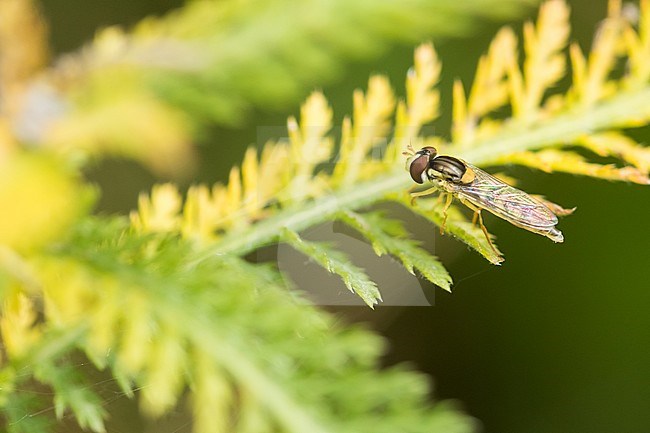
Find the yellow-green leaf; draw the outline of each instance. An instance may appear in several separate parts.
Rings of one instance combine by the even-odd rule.
[[[610,180],[619,180],[628,181],[645,185],[650,184],[650,180],[644,172],[634,167],[630,166],[620,168],[610,164],[605,165],[587,162],[585,158],[575,152],[551,149],[546,149],[536,152],[522,152],[506,155],[495,161],[496,164],[517,164],[539,169],[548,173],[555,172],[562,172],[590,176]]]

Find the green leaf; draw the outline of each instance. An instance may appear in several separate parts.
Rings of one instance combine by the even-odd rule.
[[[34,371],[37,379],[43,383],[50,385],[54,391],[54,403],[56,418],[61,419],[64,415],[66,410],[71,410],[81,428],[90,430],[96,433],[105,433],[104,418],[108,415],[102,405],[102,400],[92,389],[92,385],[80,375],[79,371],[74,366],[67,364],[56,365],[46,361],[37,365]]]
[[[296,233],[290,230],[285,229],[282,234],[281,239],[296,249],[309,257],[329,271],[340,276],[348,289],[362,298],[368,306],[373,307],[381,300],[381,295],[375,283],[371,281],[362,269],[352,264],[344,254],[334,249],[323,243],[305,241]]]
[[[407,238],[408,234],[399,221],[389,219],[379,213],[371,213],[362,215],[351,211],[344,211],[339,214],[338,218],[360,233],[371,242],[376,253],[380,256],[386,252],[398,258],[409,272],[414,273],[414,269],[418,270],[426,279],[450,292],[452,279],[442,264],[432,255],[418,246],[418,242]]]
[[[51,419],[42,410],[46,402],[34,395],[24,392],[15,392],[2,407],[2,412],[6,420],[6,429],[7,433],[50,433],[54,432],[54,424]]]

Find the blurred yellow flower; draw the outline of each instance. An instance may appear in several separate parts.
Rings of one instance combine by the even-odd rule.
[[[20,154],[0,163],[0,243],[20,252],[32,251],[60,237],[75,220],[88,209],[93,200],[94,194],[90,188],[82,185],[74,175],[50,158]]]

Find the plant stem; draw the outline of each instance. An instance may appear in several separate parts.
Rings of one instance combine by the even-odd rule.
[[[369,205],[379,200],[388,193],[402,190],[409,187],[409,182],[402,170],[391,173],[384,177],[377,180],[362,182],[354,186],[301,205],[284,209],[273,217],[258,223],[248,228],[245,233],[238,232],[227,235],[214,247],[207,250],[205,255],[220,254],[245,254],[261,246],[274,242],[284,228],[289,228],[294,231],[299,231],[311,226],[325,221],[342,209],[355,209]]]

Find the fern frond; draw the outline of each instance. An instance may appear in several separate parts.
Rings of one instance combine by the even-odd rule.
[[[440,262],[426,251],[418,246],[418,242],[407,239],[407,232],[398,221],[388,219],[379,214],[375,213],[361,215],[350,211],[345,211],[339,214],[339,219],[360,233],[371,242],[377,255],[388,253],[398,258],[409,272],[413,273],[416,268],[426,279],[444,289],[450,291],[452,279]]]
[[[575,144],[583,147],[602,157],[611,157],[618,158],[635,167],[642,173],[646,173],[650,172],[650,148],[642,146],[634,141],[631,137],[626,136],[619,132],[611,131],[604,131],[597,134],[588,134],[578,140]]]
[[[381,296],[375,283],[370,280],[363,270],[350,263],[348,259],[339,252],[329,247],[322,243],[310,242],[304,240],[296,233],[286,229],[281,236],[281,240],[287,243],[297,250],[301,252],[314,260],[330,272],[340,276],[348,289],[359,296],[368,306],[373,307],[381,300]]]
[[[625,88],[632,90],[642,88],[645,86],[650,78],[650,60],[647,55],[650,51],[650,33],[648,28],[650,21],[650,3],[646,0],[640,0],[639,5],[639,20],[638,31],[629,25],[625,25],[622,30],[623,34],[622,38],[625,46],[625,51],[628,53],[629,59],[628,63],[630,70],[629,76],[625,77]]]
[[[99,34],[94,43],[77,61],[82,70],[124,63],[137,66],[160,69],[155,76],[144,76],[144,82],[153,86],[158,94],[189,111],[226,122],[236,122],[249,108],[257,106],[276,106],[300,96],[304,89],[313,86],[315,76],[324,79],[337,74],[336,60],[347,57],[374,57],[385,51],[387,40],[416,41],[426,34],[447,35],[463,31],[455,17],[462,15],[466,21],[469,15],[497,17],[511,16],[513,12],[533,2],[497,2],[493,0],[483,0],[479,3],[464,0],[456,4],[418,0],[409,4],[391,1],[373,2],[370,9],[367,3],[350,4],[340,0],[326,3],[306,2],[298,9],[290,2],[275,0],[262,3],[223,4],[211,1],[193,3],[162,18],[148,18],[129,33],[112,27]],[[292,26],[278,26],[270,23],[290,22]]]
[[[639,41],[637,32],[621,15],[620,2],[611,1],[608,18],[603,22],[587,60],[576,44],[571,44],[569,51],[573,73],[573,83],[564,96],[557,92],[543,103],[542,97],[547,88],[563,76],[565,55],[559,51],[566,43],[568,9],[561,1],[551,1],[542,8],[536,29],[530,24],[526,26],[524,41],[526,57],[523,73],[510,61],[518,56],[508,29],[501,32],[493,44],[503,47],[498,53],[491,50],[487,57],[480,62],[472,93],[478,95],[476,100],[492,100],[496,87],[480,79],[481,66],[486,63],[506,66],[507,72],[504,79],[511,89],[507,99],[513,110],[513,118],[503,123],[489,117],[489,111],[468,119],[466,113],[473,108],[465,106],[461,88],[455,91],[454,130],[463,132],[448,150],[472,161],[479,161],[483,164],[515,163],[518,158],[511,155],[552,146],[580,145],[602,156],[614,156],[641,169],[637,176],[631,169],[623,168],[621,175],[610,167],[590,165],[588,169],[573,157],[569,157],[562,165],[564,171],[577,174],[601,173],[604,179],[631,179],[644,184],[648,171],[643,162],[648,149],[635,143],[631,139],[609,136],[610,132],[622,136],[609,128],[632,127],[648,122],[647,104],[642,101],[648,96],[647,77],[643,86],[628,92],[630,80],[638,83],[644,73],[641,66],[617,79],[612,79],[613,67],[618,60],[627,56],[631,62],[638,62],[644,47]],[[531,80],[536,87],[526,90],[526,76],[536,73],[545,75]],[[600,137],[601,133],[612,139],[611,144],[596,146],[594,140],[603,143],[608,139],[589,139],[590,136]],[[519,129],[531,122],[533,130],[524,132]],[[520,112],[524,106],[529,107],[525,120]],[[544,32],[556,35],[551,38],[539,37]],[[518,136],[519,143],[511,142],[511,136]],[[642,17],[639,27],[647,25]],[[499,91],[500,97],[506,96],[505,92]],[[503,103],[501,98],[494,108]]]
[[[620,48],[621,42],[620,35],[625,25],[625,20],[621,15],[621,1],[611,1],[609,5],[609,13],[607,18],[601,23],[593,43],[592,49],[586,60],[576,44],[571,44],[570,53],[573,67],[573,84],[570,95],[575,98],[579,105],[588,106],[601,99],[614,93],[617,89],[608,80],[618,59],[623,53]]]
[[[360,176],[360,172],[369,152],[380,143],[376,143],[377,139],[386,136],[391,124],[389,119],[393,112],[395,104],[392,88],[385,77],[375,76],[370,78],[368,85],[368,91],[366,96],[359,90],[355,91],[353,98],[353,114],[352,121],[344,120],[343,127],[343,139],[341,143],[339,154],[339,161],[335,167],[332,180],[336,186],[351,186]]]
[[[25,392],[26,383],[39,367],[50,368],[56,377],[43,377],[44,382],[52,383],[56,381],[65,395],[60,397],[55,395],[59,410],[64,410],[68,404],[79,411],[85,425],[97,427],[96,431],[104,431],[102,417],[104,413],[101,404],[93,397],[92,392],[77,388],[78,381],[69,383],[57,382],[61,375],[71,374],[66,364],[59,366],[52,363],[70,351],[81,338],[86,329],[82,326],[73,326],[64,330],[58,329],[48,329],[39,334],[39,338],[33,340],[31,345],[18,356],[12,356],[1,363],[0,374],[0,410],[4,416],[8,432],[50,432],[53,428],[53,420],[41,409],[49,403],[36,394]]]
[[[139,213],[131,213],[131,224],[138,229],[149,232],[171,232],[179,230],[181,226],[181,221],[179,217],[179,213],[182,205],[182,198],[176,186],[172,184],[154,185],[150,195],[141,194],[138,201],[138,205]],[[192,210],[191,205],[185,205],[189,208],[185,211],[188,219],[192,218]]]
[[[568,20],[569,16],[569,9],[563,0],[550,0],[541,5],[536,26],[529,22],[525,24],[523,45],[524,51],[524,64],[521,72],[510,62],[509,79],[511,90],[511,98],[513,118],[522,118],[524,122],[530,121],[536,116],[543,99],[545,92],[563,76],[565,71],[565,57],[562,51],[566,46],[570,28]]]
[[[502,160],[505,163],[511,163],[534,168],[550,173],[553,172],[563,172],[567,173],[578,174],[610,180],[622,180],[646,185],[650,184],[650,181],[644,172],[634,167],[628,166],[629,167],[618,168],[613,165],[606,165],[590,163],[583,157],[577,153],[564,150],[547,149],[536,152],[523,152],[510,154]]]
[[[43,432],[26,413],[35,413],[20,396],[18,370],[25,369],[27,379],[41,363],[65,378],[65,354],[79,348],[99,368],[109,368],[126,395],[138,395],[143,411],[155,417],[167,413],[187,390],[197,426],[210,431],[229,426],[235,431],[337,432],[342,431],[472,431],[473,421],[446,406],[427,404],[428,389],[417,375],[397,370],[376,371],[382,344],[367,331],[338,327],[330,317],[295,299],[272,269],[246,262],[242,257],[261,246],[288,239],[297,249],[339,275],[371,305],[381,298],[374,283],[332,247],[302,240],[298,233],[322,222],[340,219],[367,238],[378,253],[395,255],[403,265],[448,290],[452,280],[440,263],[407,236],[401,225],[368,207],[379,202],[398,202],[440,226],[444,215],[433,199],[411,206],[405,191],[412,185],[399,157],[408,144],[430,144],[481,167],[513,164],[648,184],[648,150],[620,131],[650,123],[649,1],[642,2],[639,28],[622,18],[619,2],[612,1],[608,19],[588,55],[571,44],[568,49],[574,81],[568,89],[561,88],[567,64],[568,6],[558,0],[545,3],[537,23],[525,25],[522,66],[514,32],[503,29],[482,60],[473,85],[455,84],[452,142],[441,136],[419,137],[422,126],[436,119],[439,108],[438,80],[441,66],[431,44],[416,49],[415,68],[408,74],[406,100],[398,101],[386,78],[372,77],[367,92],[356,91],[352,116],[343,121],[341,145],[334,143],[332,110],[322,93],[314,93],[303,106],[299,118],[288,119],[289,140],[270,141],[260,150],[247,149],[241,168],[233,167],[226,184],[191,187],[185,198],[172,184],[154,188],[150,197],[143,195],[130,223],[119,219],[81,217],[88,208],[76,199],[89,193],[69,167],[76,151],[129,154],[158,167],[191,161],[185,143],[195,126],[178,107],[195,105],[206,84],[214,85],[209,66],[169,73],[158,63],[156,81],[130,65],[146,51],[147,23],[131,34],[108,29],[89,50],[88,64],[97,66],[96,75],[72,58],[68,89],[37,94],[36,101],[68,99],[72,108],[55,104],[56,120],[28,140],[40,145],[38,152],[20,149],[11,127],[17,118],[0,119],[0,145],[9,157],[0,160],[0,203],[9,204],[0,216],[0,293],[3,302],[0,329],[7,348],[0,369],[0,407],[15,431]],[[77,383],[57,391],[58,384],[39,377],[56,390],[59,411],[71,409],[80,423],[100,432],[103,413],[92,395],[76,393]],[[458,209],[450,208],[446,230],[497,265],[502,257]],[[188,25],[180,15],[149,23],[152,37],[167,33],[175,41],[163,40],[163,53],[204,37],[205,27]],[[174,100],[172,78],[202,78],[186,101]],[[225,118],[233,111],[229,97],[204,104],[212,118]],[[199,17],[217,3],[199,1],[188,8]],[[592,155],[617,160],[617,166],[601,165]],[[286,73],[281,70],[263,72],[275,82]],[[114,128],[121,120],[135,135]],[[613,66],[627,60],[631,66],[622,72]],[[577,145],[587,151],[585,157],[569,150]],[[143,149],[157,140],[164,149]],[[221,14],[204,14],[208,24]],[[162,120],[171,129],[156,129]],[[346,158],[336,159],[337,147]],[[63,65],[53,75],[66,72]],[[73,84],[82,76],[83,86]]]
[[[432,44],[425,44],[415,49],[414,57],[414,67],[407,73],[406,82],[406,99],[398,102],[396,111],[394,140],[388,146],[383,161],[387,164],[387,168],[401,158],[403,149],[416,140],[422,126],[436,119],[439,114],[440,94],[435,86],[440,79],[441,64]]]
[[[433,410],[423,403],[428,391],[417,376],[399,369],[389,369],[384,375],[373,372],[382,349],[380,341],[363,330],[338,327],[330,317],[307,305],[288,301],[293,295],[282,288],[273,272],[262,266],[249,264],[235,257],[212,257],[199,263],[190,244],[162,235],[137,235],[134,231],[115,238],[115,229],[123,222],[89,221],[74,234],[68,243],[49,255],[40,267],[40,276],[46,281],[46,323],[80,331],[83,338],[70,339],[65,335],[41,339],[16,367],[38,361],[46,369],[55,368],[45,381],[63,378],[66,372],[55,365],[63,352],[77,345],[102,367],[107,366],[138,387],[142,408],[155,416],[177,401],[183,389],[189,385],[196,422],[210,431],[225,424],[240,432],[254,415],[259,431],[274,428],[291,432],[313,432],[354,431],[359,424],[377,431],[445,431],[452,427],[460,432],[470,432],[472,423],[443,405]],[[102,431],[92,396],[79,394],[74,387],[67,387],[71,395],[61,396],[59,406],[72,407],[91,430]],[[140,335],[144,349],[130,343],[132,329],[139,329],[144,320],[151,330],[147,337]],[[121,331],[112,333],[110,342],[98,329],[113,329],[118,322]],[[346,387],[338,386],[332,377],[346,379]],[[58,350],[46,350],[45,345],[54,342]],[[106,303],[116,304],[119,308],[106,309]],[[297,332],[302,344],[292,342]],[[342,265],[331,260],[327,257],[334,268]],[[133,299],[142,299],[140,303],[131,306]]]
[[[190,145],[197,130],[212,122],[232,125],[239,122],[254,108],[277,109],[303,97],[316,81],[331,78],[338,74],[343,59],[377,57],[394,41],[416,41],[427,35],[443,36],[465,32],[472,27],[462,24],[475,17],[505,18],[512,16],[534,2],[481,0],[480,4],[466,0],[452,4],[439,1],[418,0],[407,4],[392,0],[371,3],[328,2],[308,1],[298,7],[284,0],[270,0],[262,2],[220,2],[212,0],[188,3],[163,17],[150,17],[128,30],[114,26],[98,31],[94,40],[81,49],[58,59],[48,68],[46,27],[32,0],[5,0],[0,7],[0,48],[3,60],[0,66],[0,89],[3,95],[2,129],[0,146],[18,147],[21,142],[35,143],[78,163],[90,157],[117,155],[135,159],[162,174],[188,174],[196,162]]]
[[[329,159],[333,148],[333,140],[326,136],[332,125],[332,113],[324,96],[319,93],[313,93],[301,107],[301,123],[299,128],[296,118],[290,117],[288,121],[288,131],[291,144],[291,156],[296,162],[293,166],[293,170],[284,178],[291,178],[289,200],[300,201],[316,192],[311,190],[315,185],[312,180],[315,167]]]
[[[53,421],[38,411],[43,407],[42,401],[36,396],[25,393],[14,393],[2,406],[2,413],[6,421],[6,428],[8,433],[20,433],[49,432],[53,431],[54,425]],[[28,415],[35,414],[32,416]]]
[[[474,136],[478,120],[487,114],[507,104],[509,97],[509,84],[506,79],[508,71],[516,67],[517,61],[513,56],[517,42],[513,30],[506,26],[499,31],[489,46],[488,53],[479,59],[472,87],[467,99],[462,82],[455,80],[453,90],[452,140],[460,146],[477,140]]]
[[[86,379],[79,377],[78,371],[70,365],[53,365],[46,361],[41,363],[34,368],[34,377],[44,384],[50,385],[54,392],[54,408],[57,419],[61,419],[67,410],[72,411],[80,427],[96,433],[105,432],[104,419],[107,414],[102,405],[102,400],[92,389],[91,385]]]
[[[579,61],[575,48],[571,48],[577,82],[565,94],[546,95],[564,74],[568,36],[568,8],[562,1],[553,0],[543,5],[536,25],[526,24],[524,34],[524,65],[519,68],[516,38],[510,28],[499,32],[487,55],[480,60],[476,78],[467,99],[461,84],[454,86],[454,141],[446,144],[443,137],[427,137],[424,141],[480,166],[519,164],[533,166],[549,172],[556,171],[587,175],[613,180],[626,180],[644,184],[648,182],[647,150],[621,134],[616,128],[638,126],[650,119],[646,101],[650,93],[650,87],[625,92],[629,73],[616,80],[611,77],[610,65],[622,52],[609,48],[623,46],[621,38],[631,30],[628,23],[621,18],[619,4],[613,1],[605,27],[618,30],[601,30],[589,60]],[[416,50],[415,68],[407,77],[407,101],[398,103],[396,115],[396,132],[392,139],[387,135],[386,116],[393,109],[393,97],[384,79],[371,78],[367,100],[356,92],[353,120],[344,120],[340,159],[335,166],[331,177],[322,172],[312,172],[313,179],[328,188],[311,188],[308,181],[301,199],[315,197],[297,207],[278,190],[273,208],[263,207],[256,212],[269,211],[268,217],[254,222],[249,229],[229,231],[215,241],[205,254],[242,254],[275,240],[284,228],[298,231],[333,218],[342,210],[360,209],[375,202],[388,199],[406,188],[408,180],[396,170],[396,156],[406,144],[404,138],[416,133],[422,124],[436,117],[438,98],[435,87],[440,67],[432,47],[425,44]],[[449,231],[480,252],[494,264],[502,260],[479,237],[479,232],[456,214],[449,219]],[[325,121],[318,134],[325,134],[330,126],[331,112],[318,93],[306,102],[300,124],[290,118],[290,130],[304,130],[311,117]],[[355,125],[365,118],[372,118],[376,124],[370,128],[375,142],[390,141],[382,161],[388,171],[377,172],[377,160],[372,157],[373,147],[367,136],[359,135]],[[580,145],[603,156],[619,158],[636,167],[618,167],[595,163],[561,147]],[[513,117],[501,120],[490,116],[504,105],[511,106]],[[283,172],[287,178],[292,176],[300,162],[287,160]],[[438,224],[443,220],[434,207],[428,205],[429,219]],[[232,214],[252,222],[246,211],[241,208]],[[332,149],[328,135],[322,135],[323,149]],[[591,97],[582,96],[581,83],[587,83]],[[405,126],[412,119],[415,125],[410,129]],[[637,51],[640,44],[627,44]],[[228,187],[238,190],[238,181]],[[292,154],[297,154],[294,137]],[[333,191],[323,196],[324,190]],[[373,111],[367,107],[374,103]]]

